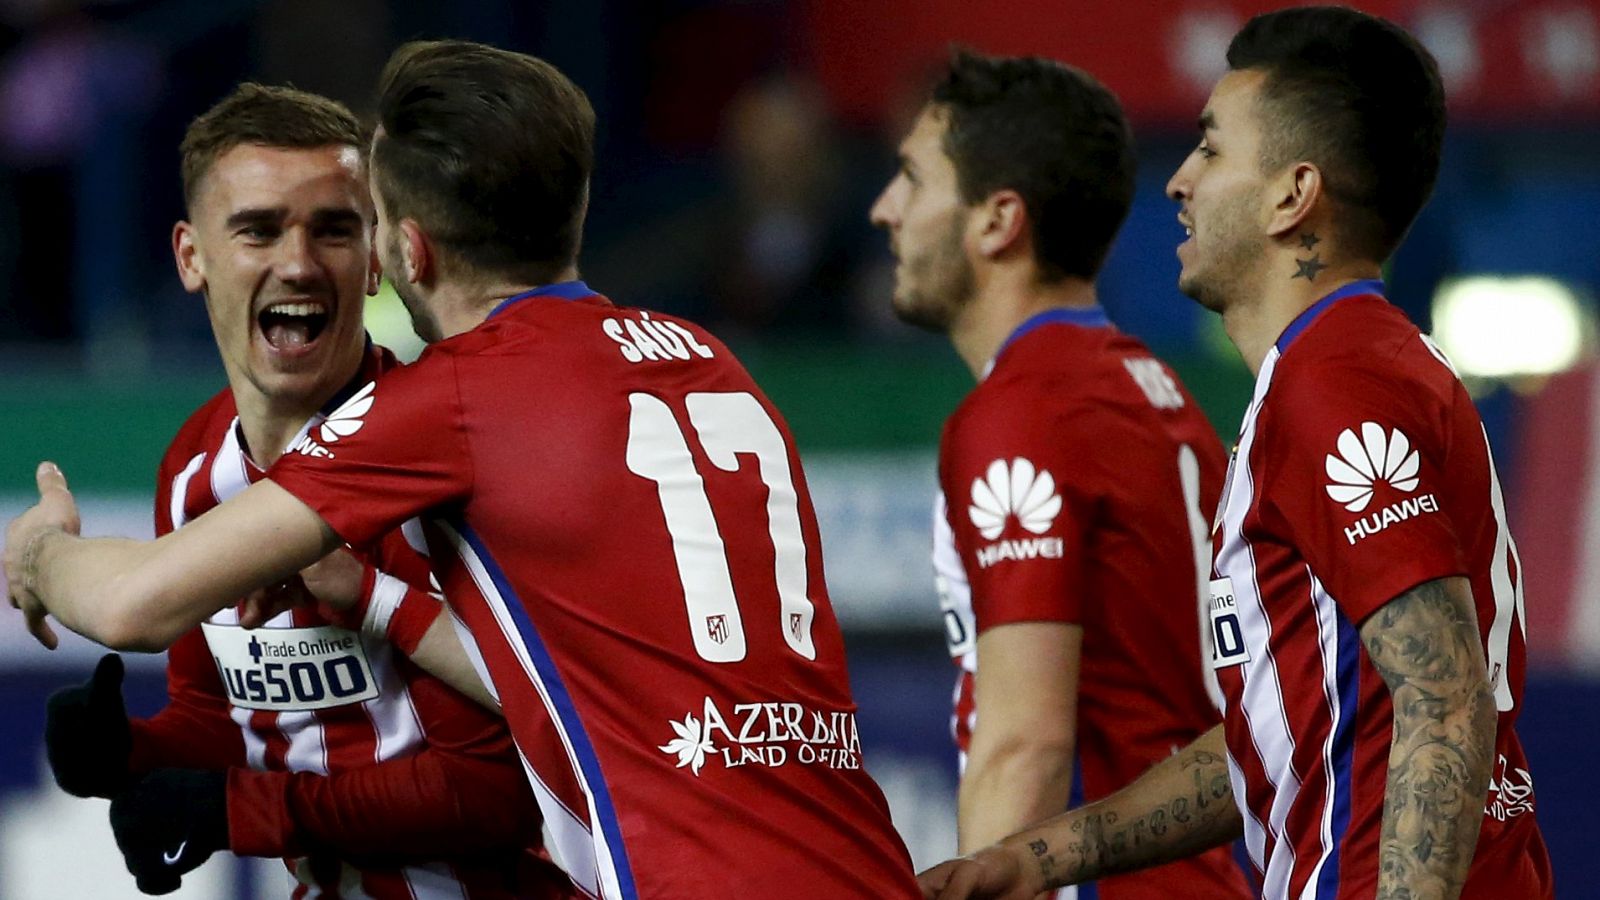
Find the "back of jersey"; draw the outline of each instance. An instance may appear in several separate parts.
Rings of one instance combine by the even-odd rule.
[[[694,325],[587,297],[571,300],[540,295],[512,304],[450,346],[473,484],[464,506],[439,519],[432,537],[451,546],[443,587],[469,628],[531,768],[558,851],[578,882],[606,897],[916,897],[906,851],[892,828],[881,793],[863,770],[840,633],[826,591],[816,522],[792,439],[778,414],[725,347]]]

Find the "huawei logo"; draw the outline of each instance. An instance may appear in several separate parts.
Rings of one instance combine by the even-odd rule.
[[[1368,421],[1360,425],[1360,438],[1353,429],[1345,429],[1337,439],[1338,455],[1328,454],[1325,459],[1325,470],[1332,483],[1326,486],[1327,494],[1351,512],[1360,512],[1366,508],[1373,496],[1375,482],[1382,481],[1401,491],[1412,492],[1417,488],[1420,459],[1418,451],[1412,449],[1409,439],[1396,428],[1386,435],[1381,425]]]
[[[1042,534],[1050,528],[1062,505],[1049,471],[1037,470],[1027,458],[1017,457],[1009,464],[999,458],[990,464],[983,478],[974,479],[969,517],[985,539],[994,540],[1003,533],[1008,515],[1015,515],[1023,528],[1034,534]]]
[[[335,443],[342,437],[347,437],[359,431],[364,425],[362,418],[370,409],[373,403],[374,382],[369,382],[327,417],[320,427],[320,435],[323,443]]]

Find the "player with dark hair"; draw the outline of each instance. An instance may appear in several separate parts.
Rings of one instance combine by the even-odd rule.
[[[1389,22],[1345,8],[1314,7],[1264,14],[1249,22],[1229,47],[1229,65],[1201,117],[1202,140],[1168,184],[1190,236],[1178,249],[1181,289],[1215,311],[1258,380],[1214,526],[1209,650],[1224,698],[1224,723],[1116,795],[1007,838],[968,860],[946,863],[922,876],[928,897],[1031,897],[1045,887],[1156,864],[1244,835],[1268,898],[1550,898],[1550,863],[1536,822],[1533,780],[1514,728],[1525,676],[1521,571],[1486,436],[1471,400],[1444,355],[1384,298],[1379,267],[1403,237],[1435,183],[1444,124],[1443,93],[1434,61],[1416,40]]]
[[[962,761],[958,830],[961,850],[976,850],[1050,814],[1106,796],[1215,725],[1219,719],[1204,686],[1198,626],[1206,568],[1207,524],[1220,492],[1226,456],[1212,428],[1173,374],[1139,342],[1114,328],[1097,302],[1094,278],[1131,203],[1135,178],[1131,136],[1115,96],[1081,70],[1037,58],[994,58],[958,52],[900,149],[901,167],[871,210],[899,258],[893,308],[905,320],[947,335],[979,383],[951,417],[941,438],[934,560],[952,655],[959,665],[953,728]],[[1103,898],[1249,897],[1248,885],[1225,847],[1193,859],[1097,884]]]
[[[47,752],[58,783],[71,794],[112,798],[111,819],[119,845],[142,891],[167,893],[216,850],[286,859],[295,898],[313,893],[382,899],[568,897],[572,889],[551,862],[538,856],[540,822],[504,721],[421,671],[404,658],[426,640],[454,641],[440,603],[425,591],[429,568],[399,529],[374,538],[366,569],[340,552],[385,613],[383,631],[366,637],[309,607],[298,577],[274,592],[258,615],[227,605],[172,641],[168,654],[168,705],[151,718],[129,720],[122,705],[120,657],[105,658],[88,684],[52,696],[47,722]],[[363,296],[378,287],[365,159],[366,134],[349,110],[326,98],[286,88],[245,84],[193,121],[181,147],[187,218],[173,229],[174,256],[185,288],[203,295],[229,384],[183,424],[161,463],[155,513],[157,535],[170,533],[258,480],[287,447],[343,427],[328,415],[359,387],[397,364],[386,350],[366,345],[362,325]]]
[[[592,160],[594,116],[584,94],[547,62],[482,45],[452,41],[404,45],[384,69],[372,158],[378,245],[387,271],[431,346],[416,363],[387,373],[329,416],[341,426],[311,433],[254,485],[172,535],[149,543],[76,538],[73,504],[58,471],[42,468],[42,502],[7,530],[6,566],[12,593],[41,639],[52,639],[44,614],[103,642],[159,640],[226,606],[239,593],[281,580],[346,541],[359,545],[422,515],[433,568],[503,706],[560,860],[581,890],[600,897],[916,897],[915,879],[881,793],[863,768],[840,631],[825,588],[816,521],[794,446],[779,415],[725,346],[695,324],[613,304],[577,280],[576,258]]]

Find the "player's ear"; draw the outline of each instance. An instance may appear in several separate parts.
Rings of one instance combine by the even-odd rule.
[[[197,249],[193,225],[185,221],[179,221],[174,226],[172,236],[172,246],[175,260],[181,282],[187,291],[194,293],[202,292],[206,285],[203,259]]]
[[[993,192],[978,208],[980,231],[978,238],[978,249],[986,258],[994,259],[1021,240],[1029,218],[1024,200],[1015,190],[1005,189]]]
[[[1275,203],[1267,227],[1268,236],[1274,238],[1282,237],[1302,225],[1321,204],[1324,197],[1325,186],[1320,168],[1309,162],[1299,162],[1290,167],[1282,174],[1268,184],[1269,195]]]
[[[401,234],[401,263],[403,271],[399,273],[391,273],[391,277],[398,276],[403,278],[410,284],[423,283],[432,279],[437,264],[431,239],[414,219],[404,218],[397,224]]]
[[[377,248],[374,243],[369,250],[369,266],[367,275],[366,296],[374,296],[379,292],[383,275],[382,264]]]

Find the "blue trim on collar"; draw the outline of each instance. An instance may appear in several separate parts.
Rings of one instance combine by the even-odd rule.
[[[1284,353],[1289,345],[1323,312],[1337,301],[1353,296],[1374,294],[1384,296],[1384,282],[1380,279],[1368,279],[1350,283],[1333,291],[1309,307],[1296,317],[1282,333],[1274,345],[1280,355]]]
[[[1005,340],[995,354],[996,359],[1012,344],[1028,333],[1042,326],[1050,324],[1070,324],[1088,328],[1109,327],[1111,323],[1103,308],[1097,305],[1087,307],[1055,308],[1038,313],[1021,323]]]
[[[580,279],[541,286],[512,296],[499,303],[491,310],[486,318],[492,318],[516,302],[538,296],[546,296],[569,301],[582,299],[591,296],[595,296],[596,292],[591,289]]]

